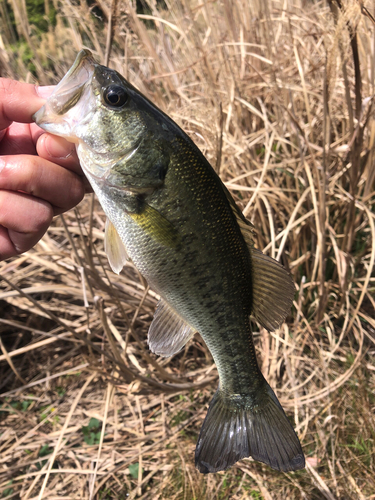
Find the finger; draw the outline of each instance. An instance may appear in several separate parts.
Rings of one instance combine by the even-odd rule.
[[[37,156],[18,155],[0,157],[0,189],[12,191],[21,191],[28,194],[46,201],[53,206],[55,215],[63,212],[77,205],[82,199],[84,195],[84,185],[81,177],[71,171]]]
[[[49,87],[36,87],[35,85],[18,82],[10,79],[0,78],[0,130],[4,129],[9,126],[12,122],[31,123],[33,114],[43,105],[48,94],[51,93],[53,88]]]
[[[4,136],[2,141],[0,144],[0,155],[16,155],[21,153],[25,154],[36,155],[36,149],[34,141],[31,132],[30,128],[30,124],[17,123],[13,123],[12,125],[2,132],[4,132]]]
[[[34,246],[48,229],[53,217],[53,210],[50,204],[42,200],[20,193],[0,190],[0,260],[6,259],[24,252],[28,250]]]
[[[80,175],[83,175],[74,144],[60,137],[45,133],[39,137],[36,146],[37,152],[40,157],[58,164]]]
[[[21,152],[27,154],[37,154],[36,145],[39,137],[47,133],[34,123],[28,124],[14,122],[7,128],[0,131],[0,154],[18,154]]]
[[[53,162],[65,167],[79,175],[83,177],[82,178],[86,193],[92,192],[92,187],[83,172],[76,152],[75,145],[60,137],[46,133],[41,136],[37,142],[37,152],[39,156]]]

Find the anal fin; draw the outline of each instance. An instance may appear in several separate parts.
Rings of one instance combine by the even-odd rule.
[[[105,251],[107,255],[110,265],[113,271],[117,274],[119,274],[128,259],[129,258],[124,244],[123,243],[114,226],[107,217],[105,228],[105,236],[104,243]]]
[[[150,326],[148,334],[148,342],[151,351],[160,356],[168,357],[180,351],[188,341],[194,335],[195,331],[187,322],[180,317],[176,311],[163,300],[160,300],[156,309],[153,320]]]

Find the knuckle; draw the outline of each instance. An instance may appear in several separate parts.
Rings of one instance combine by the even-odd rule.
[[[1,226],[4,212],[4,192],[1,188],[0,191],[0,224]]]
[[[39,204],[37,212],[37,217],[35,217],[33,224],[33,228],[32,232],[35,234],[44,233],[48,228],[52,220],[53,216],[53,208],[49,203],[42,200],[35,201]]]
[[[70,177],[69,182],[66,183],[66,195],[63,200],[61,204],[61,208],[65,210],[69,210],[75,206],[83,199],[85,192],[83,181],[77,174],[70,173]]]
[[[27,192],[31,195],[38,196],[38,192],[43,185],[44,181],[43,177],[46,171],[41,167],[40,160],[38,156],[29,156],[24,163],[23,168],[24,168],[23,173],[25,181],[25,188],[27,185]]]
[[[78,204],[83,198],[85,194],[85,189],[83,181],[79,176],[75,176],[75,178],[72,184],[71,194],[73,203],[74,203],[74,206]]]
[[[18,81],[7,78],[0,78],[0,94],[4,97],[6,97],[13,96],[15,92],[17,92],[21,84]]]
[[[14,98],[15,94],[18,94],[20,87],[21,83],[11,79],[5,78],[0,78],[0,116],[4,116],[5,118],[9,118],[5,114],[5,107],[3,103]]]

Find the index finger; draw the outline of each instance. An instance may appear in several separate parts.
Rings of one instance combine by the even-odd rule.
[[[41,95],[42,91],[46,98],[52,88],[46,87],[38,87],[32,84],[28,84],[5,78],[0,78],[0,130],[7,128],[12,122],[29,123],[33,122],[32,116],[45,102],[44,95]]]

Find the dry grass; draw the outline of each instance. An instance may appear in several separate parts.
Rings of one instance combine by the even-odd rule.
[[[157,298],[130,263],[119,277],[110,272],[103,247],[104,212],[89,196],[76,210],[57,219],[45,237],[32,251],[0,265],[1,348],[0,361],[0,497],[30,499],[107,499],[111,498],[184,499],[375,499],[375,292],[375,166],[374,159],[375,123],[373,111],[374,77],[374,26],[370,18],[373,5],[352,0],[320,2],[280,0],[165,1],[164,7],[151,0],[140,15],[131,2],[101,1],[88,8],[86,2],[46,1],[44,9],[57,8],[56,21],[42,34],[29,21],[24,1],[1,2],[0,68],[3,76],[55,84],[69,67],[80,47],[89,46],[101,62],[107,60],[183,127],[207,156],[257,229],[258,246],[290,267],[298,289],[290,320],[272,335],[256,328],[255,339],[262,370],[295,423],[307,457],[306,470],[283,475],[247,458],[225,473],[202,476],[193,467],[193,451],[207,405],[217,385],[217,371],[204,344],[197,335],[180,354],[164,361],[149,353],[145,339]],[[13,12],[17,23],[9,23]]]

